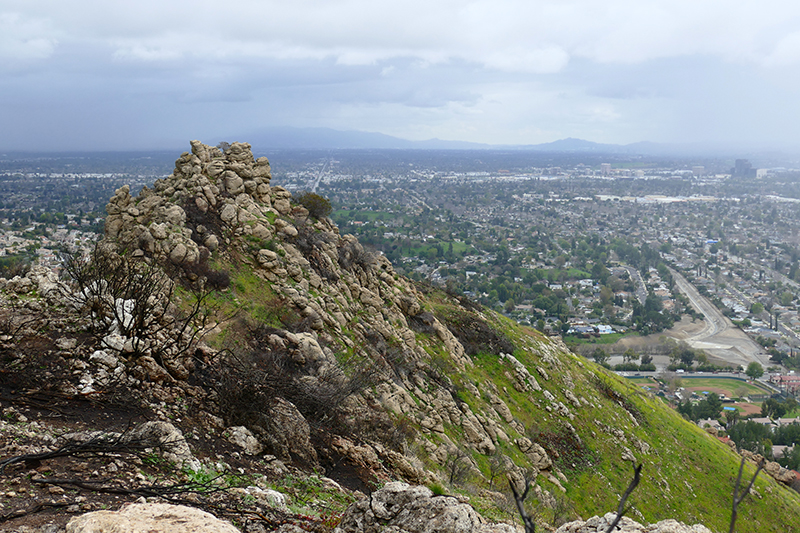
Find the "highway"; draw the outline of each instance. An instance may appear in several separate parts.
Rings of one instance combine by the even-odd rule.
[[[330,159],[327,159],[317,174],[315,178],[312,179],[309,183],[309,189],[311,193],[316,193],[318,187],[321,180],[325,174],[325,170],[330,164]]]

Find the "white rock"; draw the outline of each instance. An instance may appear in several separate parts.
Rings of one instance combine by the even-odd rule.
[[[263,451],[263,447],[253,434],[245,426],[235,426],[227,429],[227,435],[228,441],[242,448],[249,455],[255,455],[259,454]]]
[[[123,533],[156,531],[174,533],[239,533],[239,530],[229,523],[218,519],[209,513],[195,508],[159,503],[135,503],[126,505],[118,511],[99,511],[88,513],[70,520],[66,527],[66,533]]]

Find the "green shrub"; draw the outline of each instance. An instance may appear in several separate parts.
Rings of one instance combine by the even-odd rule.
[[[303,192],[295,195],[295,201],[300,204],[308,210],[311,217],[318,219],[325,218],[331,213],[332,209],[330,201],[322,196],[312,192]]]

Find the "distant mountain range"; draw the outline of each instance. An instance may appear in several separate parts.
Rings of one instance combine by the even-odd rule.
[[[566,153],[592,153],[658,155],[683,155],[703,152],[707,151],[708,147],[640,142],[624,145],[598,143],[574,138],[568,138],[547,143],[527,145],[503,145],[432,139],[421,141],[412,141],[380,133],[357,131],[343,131],[327,128],[274,127],[260,129],[219,139],[231,142],[238,140],[249,142],[251,145],[272,150],[286,150],[389,149],[462,150],[512,150]]]

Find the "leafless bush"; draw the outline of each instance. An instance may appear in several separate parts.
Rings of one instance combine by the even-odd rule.
[[[429,312],[423,312],[414,316],[407,317],[407,321],[410,327],[416,332],[426,334],[433,334],[437,331],[433,325],[435,318],[433,314]]]
[[[201,253],[200,257],[194,262],[184,262],[178,266],[189,279],[187,285],[199,286],[204,283],[214,290],[226,290],[230,285],[231,277],[227,271],[211,269],[208,263],[208,255]],[[206,249],[200,249],[207,251]]]
[[[497,355],[501,353],[513,353],[515,349],[513,342],[502,332],[493,327],[476,313],[463,310],[454,309],[438,317],[458,339],[464,347],[467,354],[474,355],[481,353],[491,353]]]
[[[465,482],[473,467],[471,461],[469,454],[462,447],[455,447],[448,452],[443,466],[448,477],[448,481],[451,486],[459,485]]]
[[[216,391],[222,416],[228,424],[269,429],[272,423],[270,412],[279,397],[292,403],[310,423],[325,427],[346,425],[341,418],[341,405],[345,399],[373,385],[376,380],[376,373],[373,366],[355,358],[343,359],[337,363],[315,368],[310,363],[302,364],[293,359],[288,350],[267,345],[267,338],[278,330],[261,328],[250,333],[250,347],[238,353],[230,352],[211,368],[206,383]]]
[[[489,457],[489,471],[488,484],[492,488],[494,479],[504,475],[509,471],[508,464],[509,460],[504,455],[498,451],[496,451]]]
[[[376,263],[376,258],[375,254],[367,250],[357,241],[348,239],[343,241],[338,248],[338,262],[341,268],[352,271],[356,267],[366,270]]]
[[[172,304],[175,286],[155,261],[145,262],[117,253],[98,244],[88,256],[66,251],[62,253],[64,271],[75,285],[73,304],[87,311],[95,332],[103,334],[116,333],[131,343],[126,350],[133,357],[150,354],[166,369],[165,360],[186,353],[192,349],[210,313],[203,303],[210,292],[201,285],[193,287],[187,308],[181,309]]]
[[[625,409],[640,423],[646,425],[647,421],[639,409],[626,396],[616,390],[611,383],[604,378],[593,373],[590,377],[591,383],[602,393],[607,397],[620,405]]]
[[[292,244],[298,249],[309,262],[311,266],[322,278],[333,282],[338,281],[339,277],[333,269],[330,259],[324,250],[324,246],[331,244],[333,240],[333,236],[326,232],[320,231],[304,220],[297,223],[296,228],[298,233],[295,237],[291,239]]]

